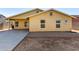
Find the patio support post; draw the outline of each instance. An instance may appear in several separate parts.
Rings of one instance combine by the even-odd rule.
[[[9,24],[9,31],[10,29],[10,20],[8,18]]]

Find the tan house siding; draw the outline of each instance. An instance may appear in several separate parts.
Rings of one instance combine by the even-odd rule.
[[[17,29],[27,29],[29,27],[25,27],[24,24],[24,23],[28,21],[24,19],[16,19],[14,23],[14,28]],[[18,27],[15,26],[15,22],[19,22]]]
[[[52,11],[53,15],[51,17],[49,14],[51,11],[43,13],[30,17],[29,23],[30,21],[29,28],[30,33],[31,32],[44,31],[71,31],[72,27],[72,18],[62,14],[55,12]],[[42,19],[46,21],[45,26],[45,28],[41,29],[40,26],[40,20],[42,20]],[[60,20],[61,22],[61,28],[56,28],[56,20]],[[67,23],[65,23],[65,20],[67,20]]]

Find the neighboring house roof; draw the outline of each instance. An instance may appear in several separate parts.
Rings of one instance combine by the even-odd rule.
[[[79,22],[79,15],[72,15],[76,17],[76,19],[73,19],[73,22]]]
[[[79,15],[71,15],[76,17],[79,18]]]
[[[29,17],[31,17],[44,13],[50,11],[54,11],[64,15],[68,16],[72,18],[77,18],[75,17],[70,15],[60,11],[54,9],[50,9],[45,11],[44,11],[37,14],[30,15]]]
[[[23,12],[19,14],[14,15],[9,17],[7,17],[7,19],[18,16],[28,13],[32,12],[33,11],[37,10],[44,11],[42,9],[36,8],[37,9],[33,9],[29,11]]]

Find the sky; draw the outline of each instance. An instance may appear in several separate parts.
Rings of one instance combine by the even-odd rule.
[[[1,14],[7,17],[21,13],[32,9],[34,8],[0,8],[0,14]],[[63,12],[71,15],[79,15],[79,8],[53,8],[55,9]],[[47,10],[48,8],[41,8],[39,9]],[[49,9],[50,9],[51,8],[49,8]]]

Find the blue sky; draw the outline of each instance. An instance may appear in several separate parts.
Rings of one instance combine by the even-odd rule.
[[[31,8],[0,8],[0,14],[2,14],[7,17],[10,16],[20,13],[33,9]],[[79,8],[53,8],[55,9],[63,12],[71,15],[79,15]],[[47,9],[44,8],[40,8],[45,10]]]

